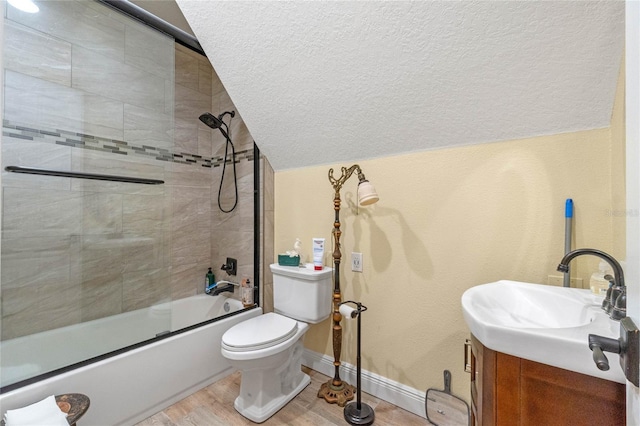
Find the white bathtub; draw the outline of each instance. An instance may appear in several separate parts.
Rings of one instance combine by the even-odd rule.
[[[230,374],[233,370],[220,353],[221,336],[228,328],[244,320],[262,314],[259,308],[245,311],[114,356],[43,380],[0,395],[0,413],[32,403],[50,395],[68,393],[84,393],[91,399],[91,406],[79,423],[94,426],[130,425],[142,420],[194,392]],[[0,351],[3,366],[10,374],[19,375],[35,367],[42,371],[49,371],[69,364],[69,356],[78,357],[78,353],[68,353],[74,342],[83,342],[81,347],[74,348],[74,352],[80,352],[84,359],[154,337],[158,333],[177,330],[242,309],[240,301],[223,296],[200,295],[145,309],[3,342]],[[225,313],[225,301],[230,309]]]

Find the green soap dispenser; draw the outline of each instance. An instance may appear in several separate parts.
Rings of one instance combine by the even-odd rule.
[[[211,267],[209,267],[207,273],[205,277],[205,293],[210,293],[212,289],[216,287],[215,277]]]

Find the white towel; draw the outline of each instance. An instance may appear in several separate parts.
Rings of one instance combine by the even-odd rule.
[[[43,400],[22,408],[13,410],[8,410],[5,415],[5,422],[6,426],[68,426],[66,414],[61,411],[56,402],[54,396],[49,396]]]

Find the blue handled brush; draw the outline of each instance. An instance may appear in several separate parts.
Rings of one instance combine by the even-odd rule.
[[[565,206],[565,239],[564,244],[565,254],[571,251],[572,222],[573,218],[573,200],[570,198],[566,199]],[[564,273],[563,280],[563,287],[570,287],[570,272],[568,271]]]

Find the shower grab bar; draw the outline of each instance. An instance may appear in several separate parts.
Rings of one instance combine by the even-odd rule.
[[[164,184],[163,180],[140,178],[124,176],[99,174],[79,172],[50,170],[36,168],[32,168],[17,166],[8,166],[4,169],[9,172],[18,173],[41,175],[76,178],[109,181],[135,183],[153,185]]]

